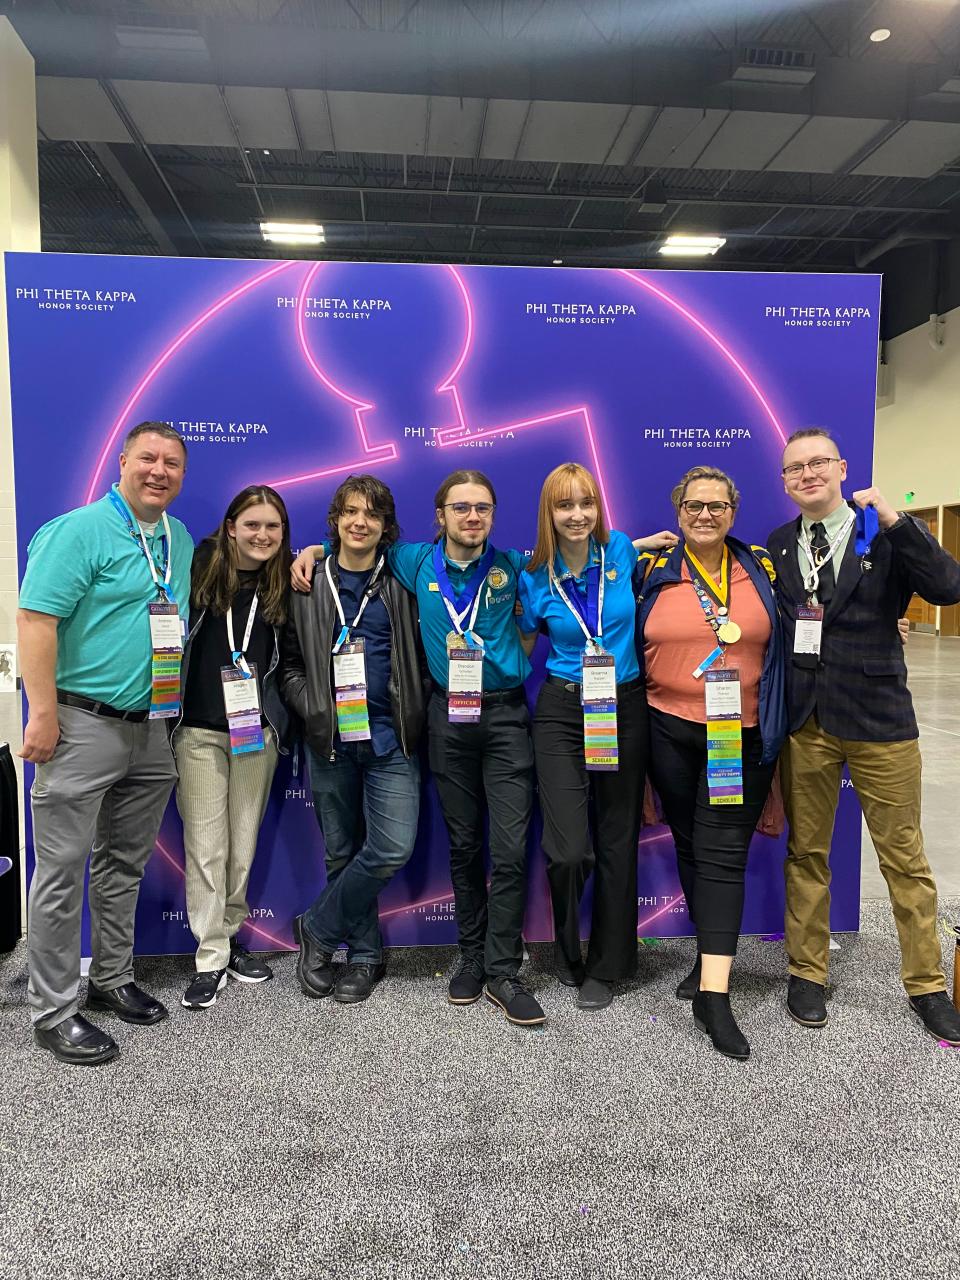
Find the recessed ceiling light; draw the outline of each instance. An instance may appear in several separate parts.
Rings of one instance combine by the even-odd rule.
[[[556,258],[552,260],[552,265],[558,266],[563,264],[563,258]]]
[[[271,221],[260,222],[261,232],[265,241],[284,244],[316,244],[323,243],[325,238],[324,229],[321,224]]]
[[[676,234],[668,236],[664,244],[659,247],[658,253],[664,256],[689,257],[713,256],[725,243],[725,238],[714,235],[692,235]]]
[[[269,149],[263,149],[263,153],[264,155],[269,156],[271,153]]]
[[[890,29],[884,28],[879,28],[872,31],[869,36],[870,41],[876,43],[880,43],[885,41],[890,38],[891,34]]]

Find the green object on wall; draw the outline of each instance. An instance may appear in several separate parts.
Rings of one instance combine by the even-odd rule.
[[[915,494],[912,490],[905,493],[905,500],[909,503],[913,501]]]

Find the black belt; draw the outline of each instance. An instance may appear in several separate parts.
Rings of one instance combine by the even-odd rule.
[[[573,682],[549,673],[546,677],[546,682],[562,687],[565,691],[580,695],[581,689],[581,682]],[[645,680],[642,676],[629,681],[617,684],[617,693],[627,693],[643,685]]]
[[[484,703],[492,704],[497,703],[519,703],[525,701],[525,688],[521,685],[501,690],[483,692],[481,696]],[[449,692],[441,686],[437,685],[433,688],[436,696],[445,699]]]
[[[97,715],[120,720],[137,723],[145,721],[149,714],[149,710],[120,710],[106,703],[58,689],[57,694],[57,703],[91,712]]]

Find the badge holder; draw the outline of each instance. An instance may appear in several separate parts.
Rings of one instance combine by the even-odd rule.
[[[352,641],[344,641],[333,655],[333,665],[337,721],[339,736],[343,742],[369,741],[371,737],[365,664],[365,643],[362,637]]]
[[[793,652],[795,665],[809,669],[817,669],[821,647],[824,606],[819,604],[799,605],[797,609]]]
[[[151,666],[151,699],[149,719],[160,719],[177,717],[180,713],[180,679],[182,655],[182,628],[177,604],[166,600],[157,600],[149,604],[149,615],[152,657]]]
[[[619,765],[617,722],[617,698],[615,660],[613,655],[604,651],[594,644],[593,649],[584,652],[581,661],[581,684],[583,713],[585,766],[588,771],[618,771]]]
[[[459,636],[460,645],[454,645],[448,635],[447,660],[448,723],[479,724],[482,712],[483,672],[484,649],[477,645],[469,645]]]
[[[707,756],[707,775],[710,805],[743,805],[742,734],[742,712],[739,670],[735,668],[714,667],[704,673],[705,685]]]
[[[239,755],[264,750],[265,744],[262,727],[256,664],[243,661],[245,671],[238,666],[221,667],[221,680],[232,755]]]

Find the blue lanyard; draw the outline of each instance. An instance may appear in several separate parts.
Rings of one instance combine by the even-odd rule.
[[[172,563],[170,551],[170,537],[169,524],[165,511],[161,517],[165,532],[161,535],[162,559],[159,572],[147,545],[145,536],[139,525],[134,523],[125,503],[114,486],[107,493],[111,503],[123,519],[131,536],[137,544],[148,565],[153,581],[157,588],[159,598],[175,602],[175,597],[169,586],[171,577]]]
[[[591,564],[585,568],[583,575],[586,580],[586,597],[584,598],[577,589],[574,575],[564,565],[564,572],[558,579],[567,606],[579,621],[582,629],[588,641],[599,642],[602,636],[603,576],[605,568],[605,547],[600,547],[600,564]]]
[[[452,624],[459,635],[466,635],[471,641],[479,605],[479,596],[495,555],[495,548],[491,545],[480,559],[471,578],[456,591],[451,581],[440,541],[433,548],[433,565],[438,586]],[[465,630],[463,624],[469,615],[469,621]]]

